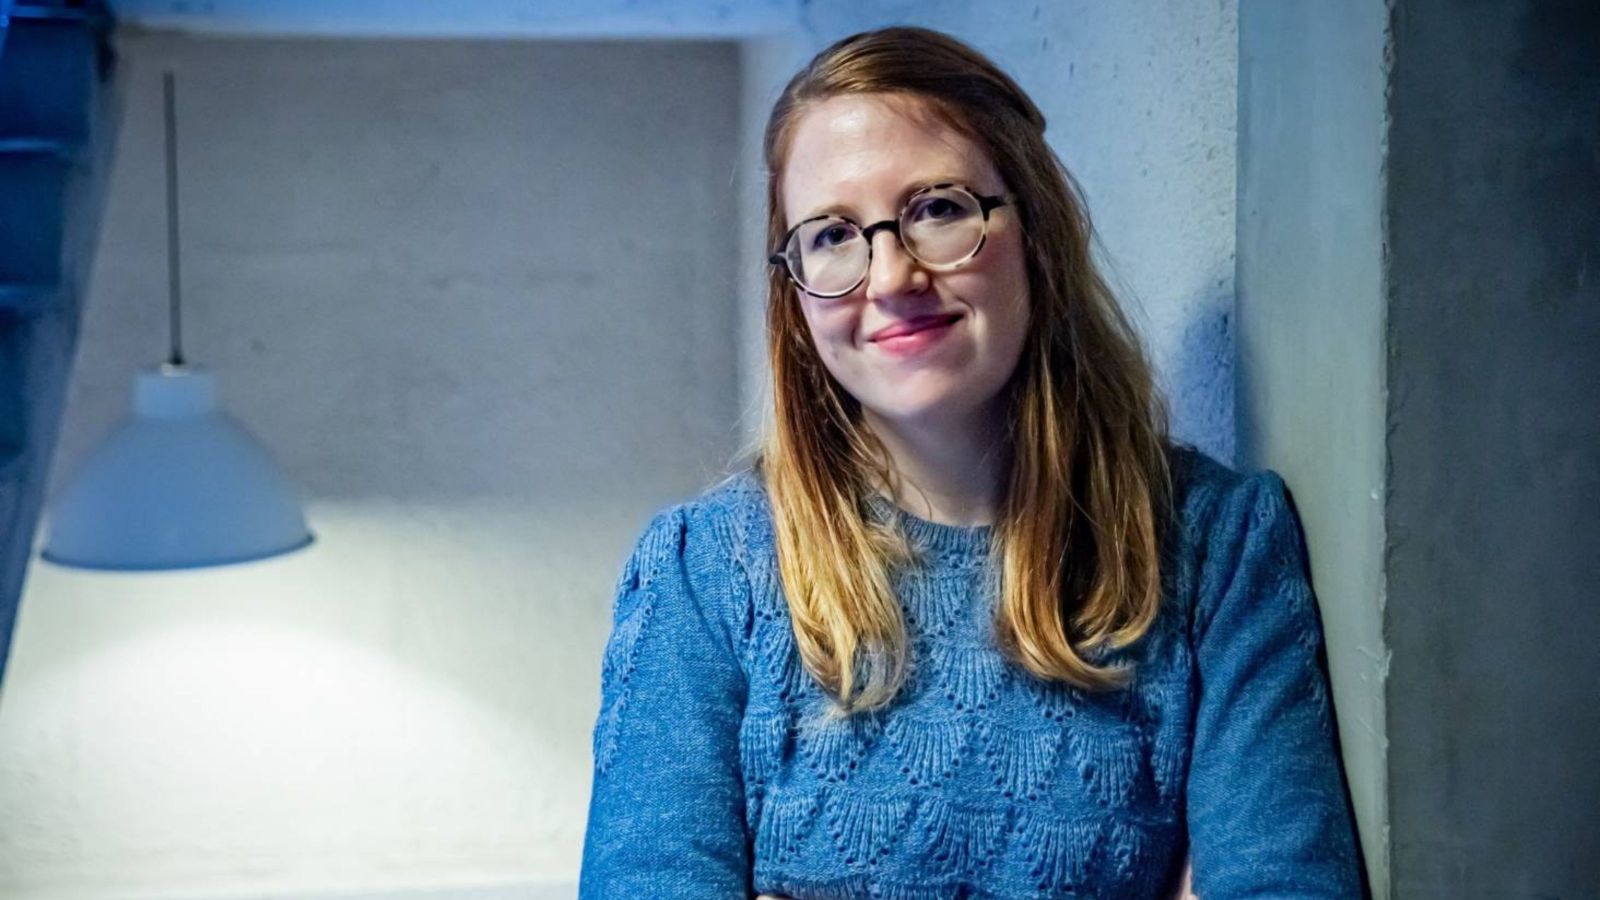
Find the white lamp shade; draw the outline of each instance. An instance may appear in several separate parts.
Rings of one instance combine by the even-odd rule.
[[[78,568],[122,570],[158,570],[195,568],[256,560],[296,550],[312,542],[296,493],[266,448],[238,422],[217,407],[214,375],[203,368],[165,365],[136,373],[132,413],[95,449],[54,500],[48,516],[48,538],[41,557],[53,563]]]

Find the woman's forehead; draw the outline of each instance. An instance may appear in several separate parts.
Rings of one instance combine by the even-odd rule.
[[[950,126],[925,102],[907,97],[881,95],[845,95],[818,102],[802,113],[794,128],[781,179],[785,212],[791,221],[843,207],[894,205],[916,186],[940,180],[959,180],[981,190],[995,189],[997,177],[984,151],[973,141]],[[894,213],[877,209],[873,215]]]

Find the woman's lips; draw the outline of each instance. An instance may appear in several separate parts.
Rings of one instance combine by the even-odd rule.
[[[959,312],[919,316],[881,328],[868,339],[873,342],[910,333],[937,325],[947,324],[960,316]]]
[[[942,340],[962,318],[962,314],[947,314],[935,316],[922,317],[887,327],[874,334],[869,341],[890,355],[903,356],[913,354],[932,346]]]

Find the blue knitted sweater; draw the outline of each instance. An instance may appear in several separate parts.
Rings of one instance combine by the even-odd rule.
[[[1136,664],[1130,688],[1095,694],[1035,679],[997,653],[991,622],[997,585],[987,527],[958,527],[925,521],[877,497],[868,514],[896,518],[922,555],[894,581],[912,638],[908,684],[888,709],[835,721],[821,715],[827,699],[800,665],[778,574],[769,508],[758,477],[747,470],[700,497],[657,514],[641,535],[617,585],[613,629],[604,651],[601,708],[593,734],[594,772],[581,875],[581,900],[629,898],[727,900],[769,893],[805,900],[841,898],[1151,898],[1172,896],[1187,852],[1192,861],[1194,892],[1203,900],[1360,897],[1353,821],[1338,762],[1319,623],[1297,521],[1275,471],[1241,474],[1182,444],[1171,451],[1180,525],[1163,564],[1164,607],[1145,639],[1091,658]]]

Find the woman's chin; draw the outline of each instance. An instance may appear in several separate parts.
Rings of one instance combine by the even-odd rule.
[[[895,397],[895,403],[869,406],[872,416],[886,425],[903,427],[924,428],[966,421],[970,415],[970,405],[961,398],[945,395],[920,398]]]

